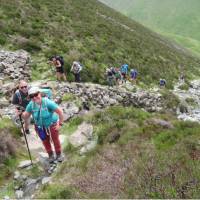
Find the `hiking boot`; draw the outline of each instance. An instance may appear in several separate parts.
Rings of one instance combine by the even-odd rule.
[[[61,154],[57,154],[56,159],[58,162],[62,162],[64,160],[64,156],[60,153]]]
[[[52,154],[50,155],[49,156],[49,163],[52,164],[54,163],[55,159],[53,154]]]

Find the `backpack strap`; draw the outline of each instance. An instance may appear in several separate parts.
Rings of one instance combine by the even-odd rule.
[[[47,97],[45,97],[44,100],[44,105],[43,109],[48,110],[47,103]]]
[[[41,109],[48,110],[47,104],[46,100],[47,102],[47,97],[43,97],[44,99],[44,103],[42,100],[42,103],[40,107],[40,109],[43,108]],[[32,102],[32,110],[33,112],[36,111],[35,108],[34,108],[36,103],[34,102]]]
[[[41,116],[42,112],[42,108],[44,110],[48,110],[47,104],[46,100],[47,102],[47,98],[45,96],[44,101],[45,102],[42,101],[41,105],[39,107],[39,112],[37,108],[37,110],[34,109],[34,107],[36,103],[34,102],[32,102],[32,113],[36,111],[38,112],[37,117],[37,119],[35,120],[41,119],[41,123],[42,121],[42,117]]]
[[[14,93],[17,95],[19,102],[20,105],[22,105],[22,98],[19,90],[18,90]]]

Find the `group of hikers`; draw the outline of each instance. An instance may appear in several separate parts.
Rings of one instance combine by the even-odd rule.
[[[137,84],[136,83],[137,78],[138,74],[138,73],[136,69],[131,69],[130,71],[130,75],[128,72],[128,68],[129,68],[128,64],[123,64],[120,68],[116,67],[109,67],[106,69],[106,73],[107,81],[109,86],[118,85],[125,83],[126,83],[127,79],[133,83]]]
[[[60,140],[59,139],[59,130],[63,123],[63,111],[55,102],[50,99],[51,95],[43,95],[48,90],[47,86],[46,88],[33,87],[29,87],[27,82],[24,80],[20,80],[19,83],[18,88],[15,92],[12,99],[12,103],[16,106],[16,115],[23,119],[22,130],[24,130],[24,134],[30,134],[29,128],[31,121],[31,115],[33,121],[35,130],[37,134],[41,140],[45,149],[48,154],[49,158],[49,163],[51,164],[55,162],[63,162],[63,157]],[[54,147],[52,148],[52,142]],[[56,151],[54,153],[53,149]]]
[[[125,83],[126,83],[127,80],[134,84],[137,84],[138,74],[138,73],[137,69],[132,68],[129,72],[129,66],[128,64],[124,64],[119,67],[116,67],[110,66],[106,68],[105,73],[106,79],[109,86],[119,85]],[[48,63],[54,66],[54,67],[56,71],[56,77],[58,81],[61,81],[63,79],[65,82],[67,79],[65,74],[64,65],[64,59],[63,57],[58,55],[51,56]],[[75,82],[81,82],[81,72],[83,68],[83,65],[78,61],[73,61],[72,65],[71,66],[70,72],[73,73]],[[167,81],[165,79],[161,78],[158,83],[160,87],[161,88],[162,88],[166,87],[167,83]],[[184,80],[184,75],[183,71],[181,71],[180,80]],[[179,68],[182,68],[180,65]]]
[[[122,66],[118,68],[119,67],[110,67],[106,68],[106,73],[105,73],[107,78],[107,82],[109,86],[118,85],[125,83],[128,79],[131,83],[136,84],[137,82],[138,73],[137,69],[134,69],[132,68],[129,73],[128,67],[129,68],[128,64],[123,64]],[[165,87],[166,85],[166,80],[164,79],[160,79],[159,82],[159,86],[161,87]]]
[[[120,67],[113,67],[111,66],[106,68],[106,72],[105,73],[108,85],[110,86],[119,85],[125,83],[128,79],[131,83],[136,84],[137,82],[138,73],[137,69],[132,68],[129,73],[129,66],[128,64],[124,64]],[[61,81],[63,79],[64,81],[68,80],[66,78],[64,67],[64,60],[62,56],[53,56],[49,59],[49,63],[55,67],[56,73],[56,77],[58,81]],[[71,72],[73,73],[75,82],[81,82],[81,79],[80,74],[82,70],[83,66],[79,61],[74,61],[72,64],[70,71]],[[159,84],[160,87],[165,87],[166,85],[166,80],[164,79],[160,79]]]
[[[106,73],[107,81],[109,86],[113,86],[114,84],[118,85],[122,83],[126,83],[127,79],[134,83],[136,83],[136,81],[138,73],[136,69],[132,69],[130,70],[130,74],[128,74],[128,64],[124,64],[119,68],[109,67],[106,69]],[[62,79],[65,81],[67,80],[66,77],[64,69],[64,60],[62,56],[51,56],[49,60],[49,64],[53,65],[55,67],[56,73],[56,77],[58,81],[61,81]],[[79,61],[74,61],[72,64],[70,71],[71,72],[73,73],[75,82],[81,82],[81,79],[80,74],[82,70],[83,66]]]

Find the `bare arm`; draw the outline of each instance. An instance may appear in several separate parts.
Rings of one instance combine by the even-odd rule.
[[[56,67],[61,67],[62,66],[60,61],[58,60],[56,60]]]
[[[61,108],[58,108],[54,111],[58,114],[59,118],[59,123],[62,124],[63,122],[63,112]]]
[[[28,119],[31,115],[31,113],[24,111],[22,114],[22,118],[24,119]]]
[[[25,130],[28,130],[29,128],[29,119],[31,115],[31,113],[25,111],[22,113],[22,117],[24,120],[24,126]]]

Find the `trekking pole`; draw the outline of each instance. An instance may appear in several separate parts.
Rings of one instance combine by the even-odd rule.
[[[23,133],[25,140],[28,151],[29,156],[31,163],[32,166],[33,164],[32,159],[29,147],[26,135],[25,130],[23,125],[22,116],[21,115],[23,114],[20,114],[19,117],[21,124],[21,128],[22,126]]]

